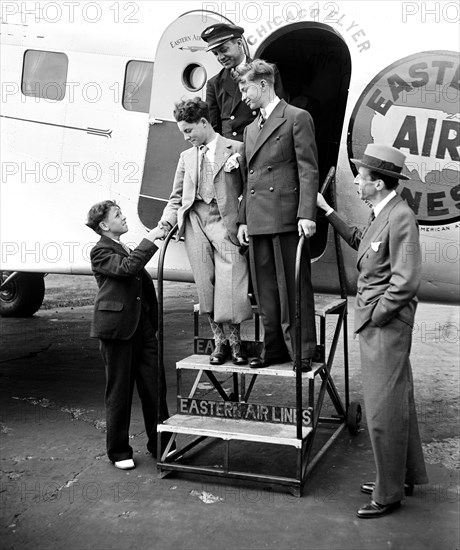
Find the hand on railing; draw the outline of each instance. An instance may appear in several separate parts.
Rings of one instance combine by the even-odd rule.
[[[309,238],[313,237],[316,232],[316,224],[313,220],[303,219],[302,218],[298,220],[298,232],[299,236],[303,235],[307,238]]]

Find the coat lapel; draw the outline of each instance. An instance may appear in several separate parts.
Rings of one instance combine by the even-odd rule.
[[[222,168],[224,164],[231,155],[231,145],[227,143],[223,137],[219,135],[217,141],[214,161],[213,166],[213,175],[214,179]]]
[[[388,223],[389,214],[396,205],[401,200],[398,195],[390,200],[372,223],[371,225],[363,235],[358,251],[357,263],[358,265],[362,257],[371,245],[371,243],[376,241],[379,235]]]
[[[220,80],[220,86],[228,96],[232,98],[232,102],[231,111],[232,112],[241,99],[241,95],[239,91],[238,82],[234,81],[229,70],[225,69],[222,72]]]
[[[199,173],[198,159],[199,157],[199,149],[194,146],[187,150],[184,156],[185,172],[190,177],[192,184],[195,189],[197,188]],[[185,177],[184,179],[184,187],[186,184]]]
[[[129,254],[125,248],[119,243],[110,238],[105,235],[102,235],[100,239],[100,243],[104,245],[105,247],[113,249],[115,252],[120,254],[123,256],[128,256]]]
[[[250,131],[251,137],[254,141],[252,151],[249,151],[248,163],[261,147],[269,138],[276,129],[286,121],[286,118],[284,114],[287,103],[283,100],[280,101],[275,108],[266,121],[262,129],[259,129],[257,119],[248,128]]]

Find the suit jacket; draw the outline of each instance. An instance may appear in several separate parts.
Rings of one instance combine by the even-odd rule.
[[[246,128],[244,133],[245,159],[247,167],[247,179],[244,186],[243,197],[238,220],[240,224],[247,224],[249,235],[268,234],[296,231],[298,218],[305,218],[316,221],[316,199],[318,187],[318,163],[313,121],[309,113],[303,110],[287,104],[284,100],[280,100],[261,130],[256,120]]]
[[[107,236],[102,236],[90,252],[92,269],[99,288],[95,303],[90,335],[97,338],[126,340],[133,336],[140,319],[142,307],[147,313],[156,331],[158,324],[158,308],[155,290],[152,279],[144,267],[157,250],[157,246],[148,239],[143,239],[139,245],[129,254],[122,246]]]
[[[239,142],[227,139],[219,135],[217,141],[213,169],[215,195],[218,207],[229,237],[235,245],[240,246],[237,237],[237,227],[238,199],[242,192],[244,166],[243,145]],[[185,228],[184,221],[196,198],[199,174],[199,148],[193,147],[181,153],[175,175],[172,192],[167,205],[163,212],[161,220],[167,222],[173,227],[177,222],[179,227],[178,238],[183,235]],[[240,163],[239,167],[229,172],[224,171],[225,162],[235,153],[241,154],[239,159]]]
[[[218,74],[208,80],[206,92],[206,103],[208,104],[210,115],[210,121],[215,131],[225,137],[243,142],[243,134],[245,127],[255,119],[258,114],[258,110],[252,110],[243,102],[240,90],[237,82],[232,78],[230,70],[226,69],[222,69]],[[278,70],[275,66],[275,91],[279,97],[285,97],[280,75]],[[248,62],[252,61],[248,58]]]
[[[378,326],[382,326],[396,316],[410,326],[413,326],[417,300],[416,295],[421,279],[421,256],[418,226],[414,213],[406,203],[397,195],[388,202],[368,229],[363,232],[356,227],[348,226],[334,211],[328,216],[328,220],[349,245],[358,250],[357,267],[359,271],[355,309],[355,332],[359,332],[370,319]]]

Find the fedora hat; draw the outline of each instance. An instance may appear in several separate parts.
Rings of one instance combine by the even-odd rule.
[[[368,144],[366,148],[362,159],[349,159],[358,168],[362,166],[376,172],[398,179],[409,180],[410,178],[401,173],[404,165],[405,155],[396,148],[384,145],[374,144]]]
[[[222,23],[218,23],[208,27],[201,33],[201,37],[208,45],[206,51],[210,51],[220,46],[228,40],[232,39],[241,38],[244,32],[243,28],[235,25]]]

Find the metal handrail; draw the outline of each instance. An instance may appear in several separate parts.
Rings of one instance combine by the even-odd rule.
[[[297,439],[302,439],[302,382],[301,359],[301,336],[302,332],[301,317],[301,261],[305,240],[305,236],[302,234],[299,239],[296,252],[295,279],[296,290],[295,331],[295,364],[297,365],[296,372],[296,435]],[[335,167],[331,167],[320,190],[321,195],[326,192],[334,177],[335,173]]]
[[[174,235],[178,229],[178,224],[176,224],[166,237],[160,251],[157,270],[157,283],[158,289],[157,293],[158,311],[158,330],[157,335],[158,347],[157,366],[158,364],[157,375],[157,393],[158,397],[157,410],[157,417],[159,423],[160,421],[160,398],[162,390],[163,379],[162,374],[164,367],[163,363],[164,357],[163,332],[164,334],[163,307],[164,302],[163,293],[164,269],[164,262],[167,248]],[[158,456],[160,456],[161,450],[160,443],[157,450]]]

